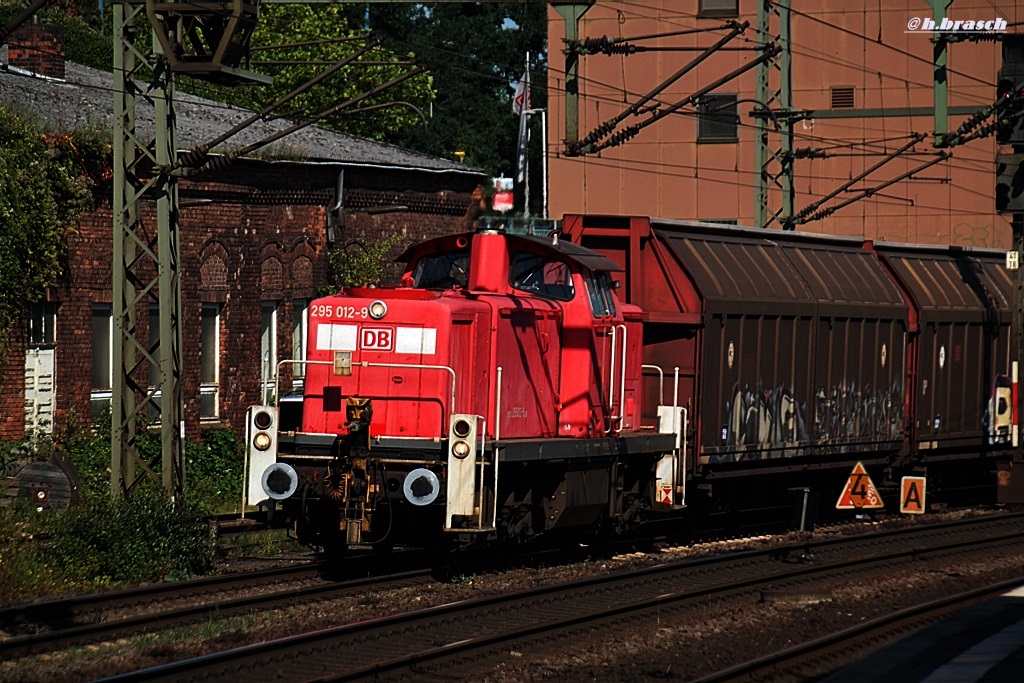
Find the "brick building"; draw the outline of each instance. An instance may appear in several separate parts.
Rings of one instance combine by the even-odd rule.
[[[302,357],[306,330],[306,306],[324,283],[326,251],[332,238],[338,245],[366,242],[397,232],[408,242],[462,229],[472,190],[483,180],[482,172],[456,163],[320,129],[307,129],[256,159],[242,159],[226,168],[180,184],[185,426],[193,438],[204,425],[242,428],[246,407],[259,401],[276,360]],[[64,423],[72,413],[86,419],[110,403],[112,381],[112,209],[108,198],[99,209],[83,217],[70,244],[70,266],[67,284],[48,293],[48,300],[32,307],[25,327],[13,331],[0,386],[0,439],[20,439],[28,428],[51,429]],[[68,63],[64,80],[32,77],[11,69],[0,72],[0,103],[47,120],[51,127],[69,129],[86,125],[109,127],[112,108],[109,74]],[[182,94],[177,103],[179,147],[188,148],[211,138],[249,113]],[[136,310],[143,335],[156,329],[157,310],[151,303]],[[230,141],[238,146],[265,136],[276,124],[263,124]],[[145,138],[152,125],[152,111],[140,110],[138,126]],[[301,377],[283,377],[282,393],[301,386]],[[143,207],[143,223],[156,228],[153,207]]]
[[[948,81],[949,131],[997,98],[996,82],[1002,59],[999,41],[962,39],[948,44],[948,69],[934,68],[932,31],[919,30],[932,15],[931,4],[922,0],[888,0],[876,3],[791,3],[792,107],[807,114],[794,124],[793,148],[804,151],[793,160],[796,213],[836,190],[903,146],[914,132],[927,137],[824,206],[832,205],[919,167],[938,151],[933,147],[935,78]],[[574,213],[653,216],[754,225],[755,208],[755,136],[756,82],[753,68],[645,129],[624,144],[583,156],[566,156],[565,60],[560,54],[566,23],[554,9],[549,9],[549,153],[551,216]],[[642,3],[598,0],[579,22],[579,38],[619,37],[651,50],[634,54],[598,54],[579,57],[579,134],[581,138],[633,104],[729,32],[721,28],[727,20],[751,23],[745,32],[658,94],[641,115],[626,117],[619,129],[646,119],[657,105],[663,110],[757,57],[758,0],[648,0]],[[1011,231],[1007,217],[995,213],[995,159],[1000,150],[993,135],[953,148],[951,158],[826,216],[797,226],[798,230],[898,241],[1010,248]],[[1007,33],[1020,32],[1024,5],[1010,0],[954,0],[945,12],[951,20],[1004,20]],[[776,212],[783,206],[777,186],[769,191],[768,204]],[[769,134],[770,149],[781,150],[780,135]],[[771,87],[779,86],[779,68],[772,68]]]

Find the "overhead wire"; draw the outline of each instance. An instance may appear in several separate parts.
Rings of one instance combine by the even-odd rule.
[[[856,67],[866,74],[876,75],[879,80],[878,90],[881,92],[886,89],[883,84],[883,77],[887,77],[895,80],[902,81],[905,87],[908,88],[911,81],[907,78],[897,77],[887,73],[883,74],[883,71],[871,71],[863,67]],[[846,142],[837,142],[836,145],[841,145],[850,148],[861,147],[865,150],[864,154],[871,154],[867,151],[868,145],[865,141],[859,145]],[[854,31],[845,30],[849,33],[861,38],[865,41],[865,45],[869,42],[878,43],[878,41],[873,40],[862,34],[859,34]],[[931,64],[931,62],[899,48],[894,48],[898,52],[900,52],[908,56]],[[630,2],[626,0],[622,4],[643,7],[649,9],[654,9],[647,5],[644,5],[640,3]],[[989,84],[985,81],[967,74],[961,74],[987,85]],[[824,58],[822,61],[834,61],[829,56],[819,52],[820,56]],[[886,135],[887,129],[884,119],[881,123],[883,136]],[[620,14],[629,13],[629,10],[619,10]],[[836,62],[844,66],[850,66],[852,65],[840,62]],[[794,131],[795,137],[800,135],[799,131]],[[965,170],[976,170],[966,167],[961,167]],[[947,166],[953,166],[959,168],[959,166],[952,164],[947,164]],[[968,97],[978,97],[972,93],[971,93]],[[665,17],[659,16],[658,19],[663,21]],[[978,101],[984,101],[981,97]],[[907,175],[913,175],[912,171]],[[951,70],[955,73],[960,73],[953,70]],[[888,138],[883,137],[883,141]],[[864,128],[863,123],[862,124],[861,128]],[[931,162],[930,165],[937,162]],[[661,10],[665,8],[657,8]],[[587,95],[583,95],[584,99]],[[926,85],[922,83],[919,85]],[[645,18],[651,18],[650,16]],[[891,45],[886,47],[892,47]],[[937,160],[942,160],[941,158]]]

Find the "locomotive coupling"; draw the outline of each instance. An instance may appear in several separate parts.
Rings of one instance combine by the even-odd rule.
[[[348,423],[347,427],[350,433],[362,432],[368,430],[372,417],[373,411],[371,399],[367,398],[351,397],[346,398],[346,416]]]

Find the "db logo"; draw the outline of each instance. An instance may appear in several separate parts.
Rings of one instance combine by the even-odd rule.
[[[389,351],[392,349],[394,336],[392,328],[364,328],[361,330],[360,347],[365,350]]]

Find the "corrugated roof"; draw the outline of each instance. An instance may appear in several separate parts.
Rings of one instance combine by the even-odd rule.
[[[57,81],[0,71],[0,101],[21,111],[43,119],[53,128],[74,129],[90,125],[108,129],[112,127],[113,107],[113,85],[111,73],[68,62],[66,81]],[[478,175],[484,175],[481,170],[441,158],[401,149],[395,146],[310,126],[260,150],[260,157],[274,156],[286,159],[394,166]],[[208,141],[250,116],[252,111],[179,92],[176,96],[177,144],[180,149],[191,148]],[[213,151],[227,152],[257,141],[292,125],[288,120],[255,123]],[[137,128],[143,139],[152,137],[154,114],[152,105],[143,102],[137,108]]]
[[[651,221],[655,231],[674,252],[706,301],[709,310],[730,310],[747,307],[754,301],[767,312],[779,314],[807,314],[815,310],[822,316],[869,316],[898,317],[905,311],[905,303],[899,290],[875,256],[863,250],[861,241],[800,233],[748,229],[697,223]]]
[[[986,318],[986,301],[1006,321],[1010,320],[1013,285],[1010,274],[1003,265],[998,255],[987,253],[972,253],[960,249],[914,248],[881,244],[876,246],[877,250],[887,257],[899,276],[906,284],[921,308],[923,320],[959,320],[980,321]]]

